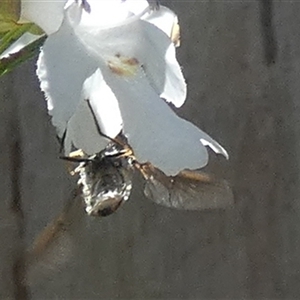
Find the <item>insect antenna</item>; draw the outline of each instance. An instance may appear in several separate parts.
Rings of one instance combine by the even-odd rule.
[[[65,139],[66,137],[67,130],[65,129],[64,133],[63,133],[62,137],[58,137],[60,136],[56,135],[57,140],[59,144],[59,153],[63,153]]]
[[[93,161],[93,158],[83,158],[79,157],[63,156],[58,157],[63,160],[69,161],[72,162],[80,163],[81,162],[88,162]]]
[[[97,119],[92,107],[89,99],[86,99],[88,105],[91,111],[98,133],[102,136],[106,138],[115,144],[121,147],[122,149],[122,154],[128,156],[133,154],[133,152],[132,148],[128,145],[126,137],[122,132],[122,129],[120,132],[115,138],[113,138],[107,135],[102,132],[100,127],[97,121]]]
[[[121,140],[117,137],[122,133],[120,132],[116,138],[113,138],[107,135],[102,132],[100,127],[97,121],[97,119],[94,112],[89,99],[86,99],[87,102],[93,116],[94,121],[98,132],[100,135],[106,138],[112,142],[124,148],[125,148],[129,146]]]

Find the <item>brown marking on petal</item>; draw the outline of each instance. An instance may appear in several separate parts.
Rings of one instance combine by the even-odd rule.
[[[129,65],[130,66],[135,66],[139,64],[139,61],[135,58],[124,58],[120,60],[125,64]]]
[[[135,75],[137,71],[137,67],[139,66],[139,62],[136,58],[132,57],[131,58],[123,56],[122,56],[118,53],[114,55],[116,59],[110,60],[107,61],[107,64],[110,70],[115,74],[121,76],[131,76]]]
[[[108,61],[108,66],[109,68],[112,72],[113,73],[117,75],[124,76],[126,72],[125,71],[122,67],[115,64],[111,61]]]

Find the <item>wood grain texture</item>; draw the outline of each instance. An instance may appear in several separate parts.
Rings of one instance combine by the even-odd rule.
[[[296,2],[272,2],[267,24],[272,29],[272,46],[265,39],[270,31],[262,19],[264,7],[258,2],[164,1],[179,14],[182,43],[178,53],[189,88],[188,100],[179,114],[192,121],[219,141],[229,151],[230,161],[212,157],[210,168],[227,178],[233,184],[236,202],[233,209],[198,212],[178,211],[162,207],[148,201],[142,194],[142,184],[138,178],[131,198],[116,214],[104,219],[86,217],[79,208],[69,212],[65,234],[61,234],[57,248],[70,251],[54,251],[58,255],[65,255],[66,260],[53,267],[48,259],[43,260],[31,272],[27,281],[30,299],[179,299],[296,299],[300,297],[299,273],[300,221],[299,189],[300,125],[299,121],[300,103],[300,55],[299,20],[300,4]],[[0,236],[3,244],[0,248],[1,277],[0,284],[0,298],[14,299],[16,284],[12,270],[17,258],[22,256],[24,245],[30,246],[36,236],[61,210],[74,184],[70,179],[63,162],[58,159],[58,147],[34,73],[34,61],[0,80],[0,136],[1,158],[0,178],[2,183]],[[12,193],[10,142],[11,138],[10,120],[17,107],[22,149],[21,200],[25,223],[24,234],[20,238],[18,218],[10,209]],[[276,55],[274,62],[266,63],[266,45],[276,47]]]

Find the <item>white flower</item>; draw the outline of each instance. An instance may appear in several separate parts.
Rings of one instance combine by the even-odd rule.
[[[39,57],[37,73],[41,82],[41,87],[47,97],[49,113],[60,137],[65,136],[65,150],[68,155],[73,145],[89,154],[97,153],[105,147],[108,141],[99,134],[95,120],[103,133],[113,138],[123,129],[139,163],[148,161],[169,175],[173,175],[186,168],[195,169],[205,166],[208,161],[208,154],[204,145],[210,146],[216,153],[220,153],[227,157],[226,151],[205,133],[189,122],[178,117],[169,106],[167,101],[179,108],[184,102],[186,97],[186,87],[182,73],[175,56],[175,47],[170,38],[173,26],[178,22],[173,12],[163,6],[158,10],[151,10],[146,0],[105,0],[99,1],[92,0],[88,1],[69,1],[65,7],[62,23],[58,30],[52,24],[49,28],[40,21],[38,25],[54,33],[50,34]]]

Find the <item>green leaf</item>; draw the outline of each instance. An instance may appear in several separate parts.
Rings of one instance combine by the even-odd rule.
[[[40,28],[40,27],[33,23],[31,23],[31,27],[28,29],[28,33],[29,32],[36,35],[42,35],[46,33]]]
[[[43,44],[46,38],[46,34],[37,40],[28,45],[18,52],[13,54],[6,58],[2,58],[0,61],[0,76],[4,75],[13,70],[13,69],[21,64],[27,60],[33,57],[38,53],[40,48]]]
[[[4,0],[0,1],[0,32],[5,32],[10,30],[13,29],[18,26],[17,21],[19,20],[21,8],[21,0]]]
[[[27,24],[18,25],[18,26],[2,35],[1,39],[0,40],[0,55],[9,47],[16,41],[26,32],[31,32],[31,31],[35,26],[35,25],[31,23],[27,23]]]

